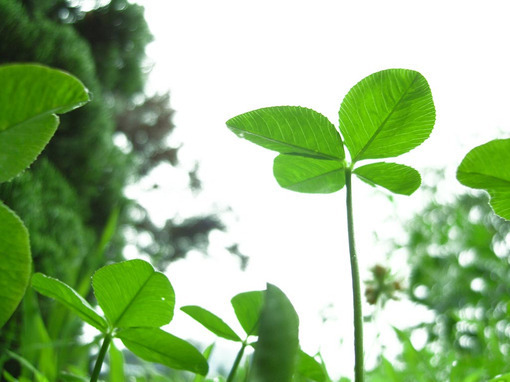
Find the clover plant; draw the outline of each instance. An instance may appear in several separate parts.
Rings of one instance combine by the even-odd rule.
[[[106,266],[95,272],[92,279],[92,285],[99,307],[103,310],[104,316],[96,312],[92,306],[71,287],[58,280],[39,273],[34,274],[32,278],[32,287],[41,294],[61,302],[74,312],[85,322],[99,330],[104,337],[90,381],[97,381],[99,376],[104,358],[113,338],[119,338],[127,348],[139,357],[147,361],[154,362],[176,369],[188,370],[206,376],[208,369],[207,361],[197,349],[187,342],[161,329],[161,326],[168,324],[173,317],[175,302],[175,294],[170,282],[163,273],[155,271],[150,264],[142,260],[131,260]]]
[[[229,119],[225,124],[237,135],[263,147],[280,153],[274,160],[273,173],[279,185],[290,190],[308,193],[332,193],[346,187],[347,220],[354,304],[355,352],[355,382],[364,381],[363,350],[363,320],[361,304],[362,299],[355,242],[352,201],[352,174],[372,186],[380,186],[396,194],[411,195],[419,186],[422,179],[416,170],[406,165],[382,161],[361,165],[363,161],[396,157],[417,147],[429,137],[435,122],[435,110],[430,89],[426,80],[419,72],[403,69],[389,69],[372,74],[355,85],[344,98],[339,111],[339,129],[323,115],[308,108],[292,106],[268,107],[248,112]]]
[[[0,129],[0,182],[8,181],[28,167],[38,156],[54,134],[59,123],[58,114],[65,113],[78,107],[89,101],[88,92],[79,80],[67,73],[39,65],[27,64],[0,65]],[[20,218],[0,201],[0,274],[0,328],[5,324],[16,308],[24,295],[31,272],[31,256],[28,232]]]

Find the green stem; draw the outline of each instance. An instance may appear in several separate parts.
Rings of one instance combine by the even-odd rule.
[[[232,382],[233,380],[239,365],[244,353],[244,351],[247,345],[246,342],[243,342],[241,348],[238,353],[235,360],[231,370],[227,378],[226,382]]]
[[[349,167],[345,172],[346,195],[347,218],[348,237],[352,280],[354,317],[354,336],[355,358],[355,382],[364,382],[364,365],[363,342],[363,326],[362,303],[360,280],[358,262],[355,245],[352,200],[351,169]]]
[[[110,344],[112,340],[112,336],[109,332],[105,337],[103,343],[101,347],[94,367],[90,381],[91,382],[95,382],[98,380],[102,365],[106,354]]]

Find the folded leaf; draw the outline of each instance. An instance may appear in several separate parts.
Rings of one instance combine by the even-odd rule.
[[[410,195],[420,186],[421,182],[420,174],[413,168],[401,164],[380,162],[363,166],[358,168],[353,171],[360,179],[371,185],[378,185],[387,189],[392,192],[397,194]]]
[[[435,122],[435,110],[429,85],[423,76],[418,72],[402,69],[390,69],[375,73],[363,79],[350,90],[343,100],[339,113],[340,130],[351,155],[353,163],[362,159],[394,157],[405,153],[418,146],[429,137]]]
[[[325,116],[313,110],[301,107],[287,106],[278,106],[259,109],[239,115],[227,121],[227,126],[237,135],[265,148],[287,154],[296,154],[318,158],[343,160],[345,156],[342,141],[336,128]]]
[[[466,186],[477,189],[484,189],[490,194],[491,198],[490,203],[495,213],[507,220],[510,220],[510,139],[498,139],[474,148],[465,157],[462,161],[457,170],[457,178],[459,182]]]
[[[162,330],[157,328],[131,328],[122,330],[117,335],[127,348],[139,357],[147,361],[154,362],[164,365],[173,369],[186,370],[202,375],[206,375],[208,371],[208,365],[206,360],[202,354],[194,347],[189,343]]]
[[[313,381],[320,382],[325,382],[327,379],[321,364],[317,361],[311,356],[300,350],[297,363],[297,373],[301,376]]]
[[[218,336],[233,341],[242,342],[241,338],[220,318],[211,312],[201,307],[197,306],[182,306],[181,310],[190,316],[201,324],[209,330]]]
[[[86,300],[82,297],[72,288],[66,284],[56,279],[47,276],[41,273],[35,273],[32,277],[32,287],[39,293],[43,295],[54,299],[63,304],[77,314],[82,319],[102,332],[106,332],[108,328],[107,323],[104,318],[99,315]]]
[[[150,264],[142,260],[130,260],[106,266],[96,271],[93,277],[93,285],[94,293],[98,302],[111,326],[116,328],[139,327],[159,327],[169,323],[172,319],[175,302],[175,294],[169,280],[164,274],[155,271]]]
[[[10,317],[20,302],[28,285],[31,268],[31,256],[28,232],[24,225],[17,215],[1,202],[0,203],[0,292],[0,329]]]
[[[258,335],[258,326],[260,315],[262,309],[264,296],[265,291],[250,291],[237,294],[231,299],[231,303],[235,312],[237,318],[242,327],[247,335],[247,336],[254,335]]]
[[[30,165],[41,152],[53,135],[58,125],[58,117],[54,114],[67,112],[88,102],[89,98],[87,91],[81,82],[74,77],[66,73],[39,65],[23,64],[0,66],[0,129],[0,182],[10,179]]]
[[[280,382],[290,382],[295,370],[299,346],[298,333],[299,319],[292,305],[283,292],[274,285],[268,284],[265,296],[264,304],[261,315],[259,327],[259,339],[255,347],[250,381],[257,382],[277,381]]]
[[[286,155],[282,154],[275,158],[273,169],[274,176],[281,187],[298,192],[309,193],[332,193],[337,191],[345,185],[344,161],[327,160],[293,155]]]

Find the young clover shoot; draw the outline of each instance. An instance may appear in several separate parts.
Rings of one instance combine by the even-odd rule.
[[[376,160],[395,157],[414,149],[429,137],[435,122],[435,111],[431,91],[425,78],[419,72],[403,69],[389,69],[372,74],[355,85],[344,98],[339,111],[339,130],[323,115],[308,108],[292,106],[267,107],[239,115],[225,122],[229,129],[239,136],[265,148],[280,153],[274,160],[273,173],[280,186],[294,191],[308,193],[332,193],[346,187],[346,200],[348,235],[354,303],[355,373],[355,382],[364,382],[362,299],[355,242],[352,201],[352,174],[372,186],[380,186],[396,194],[410,195],[419,187],[421,180],[419,173],[411,167],[401,164]],[[362,161],[372,160],[370,164],[361,165]]]

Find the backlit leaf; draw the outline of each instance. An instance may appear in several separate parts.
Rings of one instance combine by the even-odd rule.
[[[413,168],[401,164],[380,162],[363,166],[358,168],[353,171],[360,179],[372,185],[378,185],[387,189],[392,192],[397,194],[410,195],[420,186],[421,182],[420,174]]]
[[[93,283],[94,293],[98,302],[111,326],[116,328],[137,327],[159,327],[169,323],[172,319],[175,302],[175,294],[168,278],[163,274],[154,270],[150,264],[142,260],[130,260],[106,266],[98,270],[93,277]]]
[[[344,98],[339,112],[340,130],[353,162],[365,159],[394,157],[405,153],[418,146],[430,136],[435,120],[435,110],[429,85],[423,76],[418,72],[402,69],[390,69],[375,73],[363,79],[352,88]]]
[[[275,158],[273,168],[274,176],[281,187],[298,192],[309,193],[330,193],[335,192],[342,188],[345,184],[345,174],[343,161],[325,160],[293,155],[286,155],[282,154]]]
[[[0,290],[0,329],[10,317],[20,302],[28,285],[31,268],[31,255],[29,243],[29,238],[27,230],[19,217],[0,201]]]
[[[250,291],[237,294],[231,299],[231,303],[235,312],[237,318],[242,327],[247,335],[258,335],[258,326],[260,315],[262,309],[265,291]]]
[[[483,189],[487,191],[491,198],[490,203],[495,213],[509,221],[510,219],[510,139],[498,139],[474,148],[465,157],[462,161],[457,170],[457,178],[459,182],[466,186],[477,189]]]
[[[184,306],[180,309],[190,316],[216,335],[223,338],[234,341],[242,342],[238,335],[219,317],[207,310],[201,307],[197,306]]]
[[[302,376],[310,380],[318,382],[323,382],[327,380],[327,378],[323,370],[322,365],[311,356],[300,350],[297,363],[297,373]]]
[[[259,330],[259,338],[255,348],[253,359],[253,364],[250,381],[257,382],[265,382],[270,381],[287,382],[291,381],[295,370],[299,347],[298,334],[299,320],[296,312],[288,299],[283,292],[274,285],[268,284],[265,296],[264,303],[260,319]]]
[[[32,277],[32,287],[39,293],[43,295],[54,299],[63,304],[77,314],[83,320],[103,332],[107,332],[108,326],[104,318],[99,315],[86,300],[82,297],[72,288],[66,284],[56,279],[47,276],[41,273],[35,273]]]
[[[510,373],[508,374],[501,375],[493,378],[488,382],[510,382]]]
[[[30,165],[41,152],[55,132],[59,121],[56,113],[64,113],[82,105],[90,100],[88,94],[81,82],[69,74],[39,65],[23,64],[0,66],[0,183],[10,179]]]
[[[194,347],[189,343],[162,330],[157,328],[131,328],[122,330],[117,335],[127,348],[139,357],[147,361],[154,362],[164,365],[173,369],[186,370],[202,375],[206,375],[208,371],[208,365],[206,360],[202,354]]]
[[[296,154],[327,159],[344,159],[345,155],[340,135],[334,125],[323,115],[313,110],[301,107],[287,106],[278,106],[259,109],[239,115],[227,121],[227,126],[237,135],[265,148],[287,154]]]

